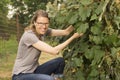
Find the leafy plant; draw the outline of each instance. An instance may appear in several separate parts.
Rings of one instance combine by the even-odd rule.
[[[119,48],[120,44],[119,38],[120,39],[119,35],[120,19],[120,4],[118,0],[62,0],[64,1],[60,0],[59,1],[55,0],[56,1],[52,4],[46,5],[52,7],[49,9],[47,9],[52,19],[51,18],[52,25],[50,26],[56,26],[54,27],[53,28],[59,27],[60,28],[64,28],[69,25],[71,24],[74,26],[75,30],[75,32],[84,33],[84,35],[80,38],[76,40],[75,40],[64,50],[63,57],[64,57],[66,61],[65,72],[65,80],[120,80],[120,46]],[[60,38],[60,42],[61,42],[67,38]],[[62,6],[58,6],[59,3]],[[61,8],[59,9],[55,9],[59,7]],[[54,14],[51,13],[54,12]],[[55,5],[56,3],[56,7]]]

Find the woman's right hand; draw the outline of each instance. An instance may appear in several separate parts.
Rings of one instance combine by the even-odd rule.
[[[84,34],[82,33],[74,33],[73,36],[74,38],[78,38],[82,36]]]

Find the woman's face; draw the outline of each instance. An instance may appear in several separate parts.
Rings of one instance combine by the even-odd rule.
[[[47,30],[49,25],[49,19],[46,17],[41,17],[41,16],[37,18],[36,22],[34,22],[34,23],[37,33],[42,35],[46,33]]]

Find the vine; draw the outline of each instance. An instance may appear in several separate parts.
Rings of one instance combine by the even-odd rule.
[[[69,24],[73,25],[75,29],[78,33],[84,33],[84,35],[80,38],[76,40],[75,40],[64,50],[63,57],[64,57],[66,61],[65,72],[65,76],[64,80],[120,80],[120,38],[119,34],[120,26],[120,4],[119,0],[55,0],[53,4],[52,3],[48,5],[47,11],[48,11],[52,19],[51,20],[53,28],[59,27],[60,28],[64,28]],[[67,38],[68,37],[64,38],[60,38],[59,41],[61,42]],[[60,4],[59,9],[58,8],[58,4]]]

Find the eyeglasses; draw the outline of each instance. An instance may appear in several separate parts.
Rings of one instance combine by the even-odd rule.
[[[36,22],[38,25],[42,26],[46,25],[44,26],[48,26],[50,24],[48,23]]]

